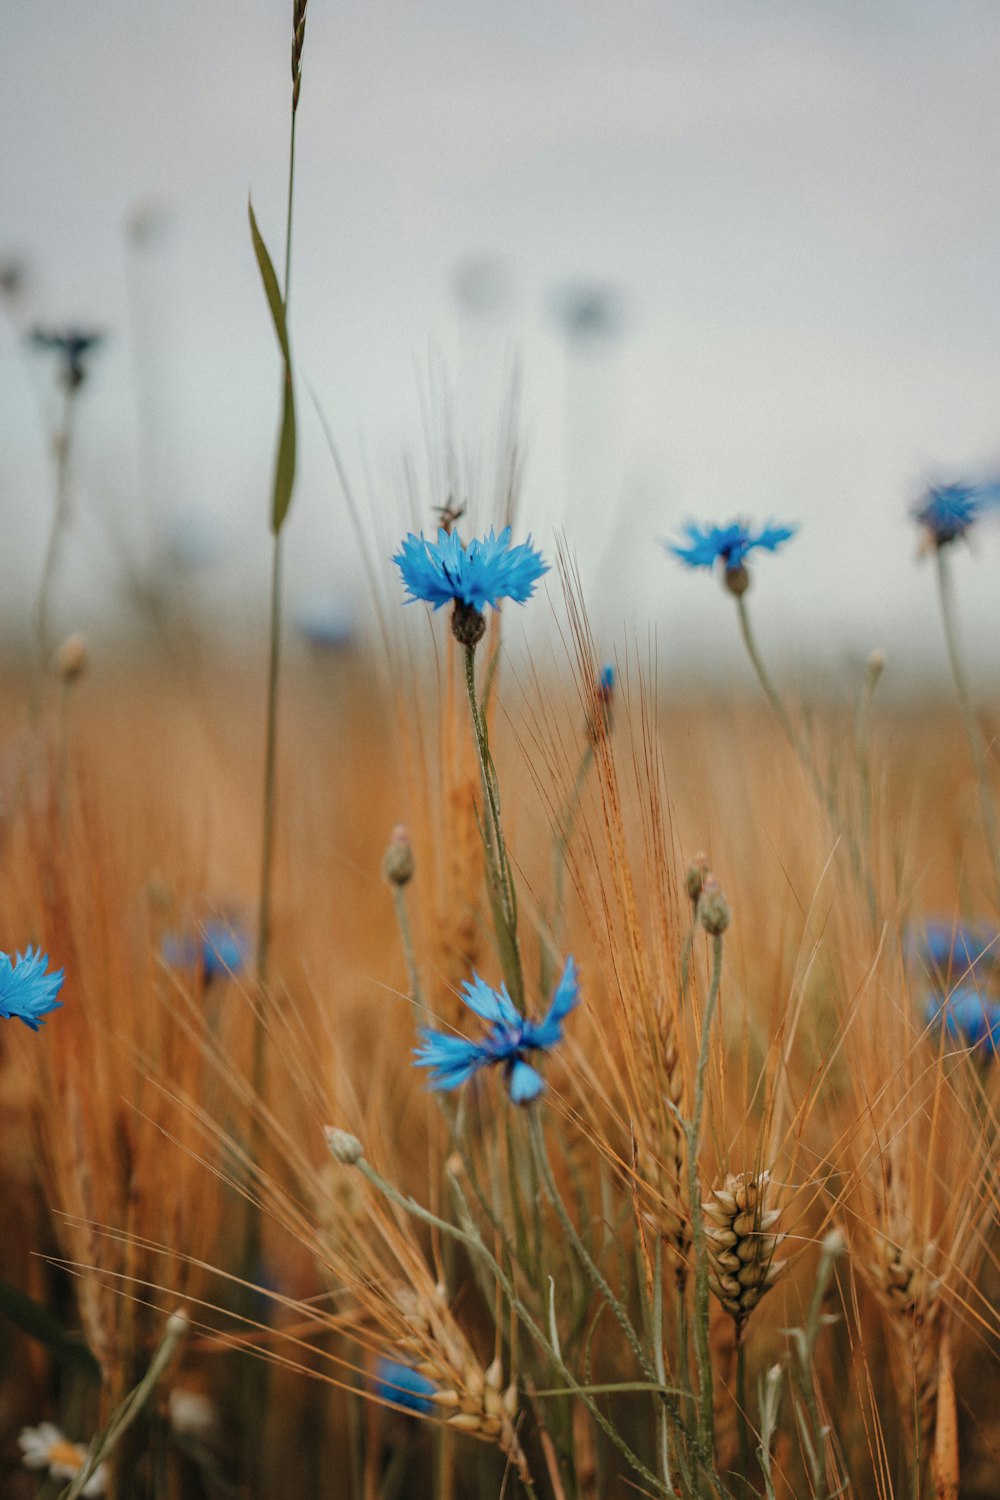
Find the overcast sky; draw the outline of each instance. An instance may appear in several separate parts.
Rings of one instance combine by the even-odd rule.
[[[925,480],[1000,471],[1000,189],[996,81],[1000,73],[1000,6],[980,0],[690,0],[573,1],[310,0],[300,115],[292,311],[295,362],[318,394],[353,476],[378,496],[377,535],[391,538],[408,515],[399,478],[406,449],[424,465],[426,406],[439,470],[445,430],[444,379],[455,387],[451,425],[457,446],[480,444],[495,424],[511,359],[520,361],[526,461],[522,522],[548,550],[559,524],[579,552],[603,637],[656,619],[663,655],[681,657],[731,639],[730,601],[705,577],[685,575],[656,545],[686,518],[772,517],[802,523],[794,544],[757,568],[754,602],[770,647],[804,644],[831,668],[881,642],[900,663],[942,662],[929,567],[918,565],[907,509]],[[160,526],[210,516],[224,555],[207,580],[224,597],[264,597],[267,497],[279,366],[246,230],[247,190],[277,260],[283,233],[291,5],[283,0],[3,0],[0,17],[0,256],[22,256],[30,269],[30,314],[99,325],[110,333],[81,402],[75,481],[78,511],[67,555],[61,625],[90,617],[114,587],[109,541],[140,549],[148,506]],[[51,372],[22,353],[8,321],[0,324],[0,510],[7,528],[0,578],[6,600],[29,600],[39,571],[52,483],[38,407]],[[303,385],[300,484],[288,535],[291,597],[363,592],[341,494]],[[572,353],[552,309],[557,289],[578,278],[619,288],[625,317],[618,337]],[[986,661],[997,643],[999,529],[956,558],[966,632]],[[504,267],[493,310],[470,315],[455,294],[455,269],[479,256]],[[129,250],[129,217],[154,204],[154,232]]]

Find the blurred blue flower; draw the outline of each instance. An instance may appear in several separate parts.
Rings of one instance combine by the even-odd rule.
[[[215,920],[205,923],[197,935],[170,935],[163,939],[162,954],[167,964],[177,968],[200,968],[206,981],[238,974],[244,969],[250,953],[251,943],[249,935],[244,928],[232,922]]]
[[[436,1393],[437,1387],[412,1366],[381,1357],[377,1363],[375,1373],[374,1393],[376,1397],[407,1409],[418,1415],[425,1416],[431,1415],[435,1408],[432,1398]]]
[[[943,1027],[945,1035],[967,1048],[985,1057],[1000,1051],[1000,1004],[984,997],[972,988],[959,987],[944,999],[934,995],[928,1000],[925,1009],[925,1018],[928,1025],[936,1030]]]
[[[963,537],[979,516],[985,500],[985,492],[974,486],[962,483],[954,483],[940,486],[930,486],[924,496],[912,509],[913,517],[926,531],[933,546],[940,547]]]
[[[663,543],[666,549],[691,568],[704,567],[710,569],[720,561],[726,574],[736,573],[744,567],[748,555],[755,549],[773,551],[796,534],[797,527],[768,525],[755,533],[744,523],[737,521],[723,527],[703,527],[693,522],[686,522],[682,529],[687,539],[686,543],[669,542]]]
[[[953,980],[980,974],[1000,963],[1000,930],[983,925],[968,924],[946,918],[928,918],[908,928],[904,945],[910,962],[930,973],[930,977],[947,988]]]
[[[515,547],[510,546],[511,528],[506,526],[497,537],[492,529],[486,538],[472,540],[466,549],[457,533],[439,529],[437,543],[409,533],[393,560],[399,568],[411,602],[423,600],[438,608],[454,600],[480,613],[488,603],[497,609],[500,599],[507,598],[522,604],[531,597],[536,581],[550,569],[532,545],[531,538]]]
[[[356,622],[353,611],[347,606],[328,596],[318,595],[302,603],[296,612],[295,623],[301,635],[311,647],[321,650],[346,648],[352,645],[356,638]]]
[[[18,953],[13,963],[6,953],[0,952],[0,1017],[7,1019],[17,1018],[36,1033],[44,1022],[42,1018],[63,1005],[56,998],[64,979],[64,970],[47,973],[48,957],[29,945],[24,954]]]
[[[477,975],[463,986],[463,1002],[492,1028],[481,1042],[427,1028],[420,1030],[421,1045],[414,1053],[415,1066],[430,1068],[430,1088],[444,1092],[457,1088],[481,1068],[502,1064],[509,1095],[515,1104],[528,1104],[537,1098],[546,1086],[540,1074],[525,1059],[525,1053],[549,1050],[562,1040],[562,1022],[580,1000],[575,960],[569,956],[546,1016],[538,1023],[519,1014],[504,985],[496,992]]]
[[[36,327],[30,335],[30,341],[35,347],[55,352],[62,358],[61,377],[68,390],[75,390],[82,384],[86,374],[86,360],[88,355],[103,342],[103,334],[96,331],[84,331],[74,327],[58,330],[53,330]]]
[[[602,667],[599,677],[598,684],[598,691],[601,696],[608,699],[613,693],[615,681],[615,671],[613,665],[607,664]]]

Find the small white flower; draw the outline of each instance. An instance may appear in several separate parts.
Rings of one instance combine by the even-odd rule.
[[[68,1439],[55,1424],[46,1422],[34,1427],[23,1428],[18,1439],[24,1466],[34,1469],[47,1469],[53,1478],[71,1480],[77,1477],[87,1459],[87,1451],[83,1446]],[[89,1500],[104,1493],[106,1482],[106,1467],[101,1463],[84,1487],[81,1494]]]
[[[216,1440],[219,1432],[219,1417],[214,1403],[208,1395],[183,1387],[175,1387],[169,1394],[169,1418],[174,1431],[179,1435],[207,1445]]]

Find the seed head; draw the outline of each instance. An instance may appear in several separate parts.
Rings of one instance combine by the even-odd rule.
[[[404,824],[397,824],[394,828],[382,862],[382,873],[387,882],[396,887],[403,887],[412,879],[415,868],[414,854],[407,829]]]
[[[712,936],[721,936],[730,925],[731,913],[729,905],[720,887],[712,874],[708,872],[704,879],[698,909],[698,914],[704,930]]]
[[[706,856],[702,851],[695,855],[686,872],[685,881],[688,896],[693,906],[697,907],[702,894],[705,879],[710,875],[710,871]]]
[[[355,1165],[363,1159],[364,1152],[362,1144],[356,1136],[340,1128],[327,1126],[324,1131],[327,1146],[334,1159],[341,1164],[351,1166]]]

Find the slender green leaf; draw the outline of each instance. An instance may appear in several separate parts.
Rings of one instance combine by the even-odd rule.
[[[282,420],[276,457],[273,493],[271,527],[276,536],[280,531],[291,503],[296,467],[296,416],[290,366],[286,366],[283,399]]]
[[[97,1360],[81,1337],[69,1332],[49,1310],[16,1287],[4,1281],[0,1281],[0,1312],[25,1333],[48,1349],[59,1362],[74,1368],[96,1383],[101,1380],[101,1372]]]
[[[275,329],[286,365],[290,365],[291,361],[284,303],[281,294],[277,277],[268,251],[259,230],[251,202],[248,198],[248,213],[253,244],[265,292],[274,323]]]
[[[251,201],[248,199],[248,215],[256,258],[284,363],[284,374],[281,423],[276,455],[271,510],[271,529],[275,535],[279,534],[290,507],[295,477],[297,448],[296,416],[291,358],[285,306],[271,258],[258,228]]]

